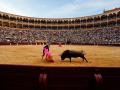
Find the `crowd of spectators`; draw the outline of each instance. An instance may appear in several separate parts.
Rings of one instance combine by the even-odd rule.
[[[101,45],[113,45],[118,44],[119,46],[120,42],[120,29],[118,28],[119,29],[113,28],[106,28],[91,30],[66,30],[62,31],[54,30],[55,31],[48,30],[44,31],[46,30],[20,30],[11,28],[1,27],[0,28],[0,42],[1,44],[4,43],[22,44],[36,44],[38,40],[44,40],[50,42],[48,43],[56,44],[60,42],[66,44],[84,44]]]

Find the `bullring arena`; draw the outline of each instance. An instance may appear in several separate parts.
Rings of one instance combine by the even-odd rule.
[[[59,45],[51,45],[50,48],[51,53],[52,51],[54,63],[46,62],[46,60],[42,60],[42,49],[44,45],[24,45],[20,46],[14,45],[16,46],[0,46],[0,64],[9,64],[26,65],[48,66],[79,66],[86,67],[84,66],[95,67],[119,67],[120,65],[120,48],[118,47],[112,46],[100,46],[78,45],[62,45],[60,48]],[[84,61],[84,63],[81,58],[72,58],[72,62],[70,63],[69,59],[65,59],[64,61],[61,61],[61,59],[59,55],[62,54],[63,51],[66,50],[66,49],[80,51],[80,50],[84,50],[86,54],[85,57],[87,58],[88,62],[88,63]]]
[[[72,65],[75,66],[87,66],[102,66],[103,63],[103,66],[119,66],[119,47],[114,47],[116,46],[120,46],[120,8],[116,8],[111,10],[105,11],[101,14],[90,16],[85,17],[67,18],[38,18],[30,17],[15,15],[3,12],[0,12],[0,33],[1,55],[1,59],[0,63],[10,63],[23,64],[32,64],[31,62],[36,65],[36,64],[41,65],[46,65],[48,64],[40,60],[42,53],[42,47],[44,47],[44,44],[51,44],[50,49],[53,54],[53,57],[56,63],[47,65],[63,65],[64,62],[66,66]],[[82,60],[77,60],[73,58],[73,60],[71,64],[66,62],[68,61],[66,60],[63,62],[60,61],[60,56],[59,56],[66,48],[69,49],[77,50],[79,51],[83,49],[86,53],[86,56],[90,62],[86,64],[87,63],[81,63]],[[62,47],[57,47],[60,42],[64,46]],[[23,53],[22,51],[23,48]]]
[[[95,15],[83,17],[67,18],[40,18],[24,16],[16,15],[4,12],[0,12],[0,74],[0,80],[1,85],[0,89],[3,90],[61,90],[68,90],[66,89],[73,90],[120,90],[119,83],[114,83],[120,81],[120,23],[120,8],[115,8],[115,9],[104,11],[103,13]],[[62,62],[60,56],[63,51],[69,49],[78,51],[83,50],[88,61],[88,63],[84,61],[80,58],[72,58],[71,64],[68,58],[63,61]],[[50,52],[52,52],[54,62],[47,62],[41,59],[43,46],[50,43]]]

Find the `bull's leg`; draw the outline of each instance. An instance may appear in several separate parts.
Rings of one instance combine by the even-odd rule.
[[[83,58],[83,62],[85,59],[87,63],[88,62],[86,58],[84,57]]]

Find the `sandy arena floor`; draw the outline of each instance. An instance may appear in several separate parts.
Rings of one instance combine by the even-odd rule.
[[[20,46],[0,46],[0,64],[15,64],[22,65],[45,66],[79,66],[96,67],[120,67],[120,47],[101,46],[90,46],[72,45],[64,45],[61,47],[60,47],[57,45],[51,45],[50,48],[51,53],[52,51],[54,61],[56,62],[52,63],[49,63],[44,60],[41,60],[42,51],[43,45],[22,45]],[[63,61],[62,62],[59,55],[66,49],[75,50],[79,51],[80,50],[84,50],[86,54],[85,57],[87,58],[88,62],[87,64],[84,60],[84,63],[81,58],[72,58],[72,62],[70,64],[69,59],[66,59]]]

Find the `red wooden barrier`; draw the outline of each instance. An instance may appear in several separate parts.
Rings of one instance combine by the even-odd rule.
[[[0,90],[69,90],[67,89],[72,90],[120,90],[119,84],[120,78],[120,68],[118,67],[114,68],[110,67],[55,67],[37,66],[32,66],[14,65],[0,65]]]

